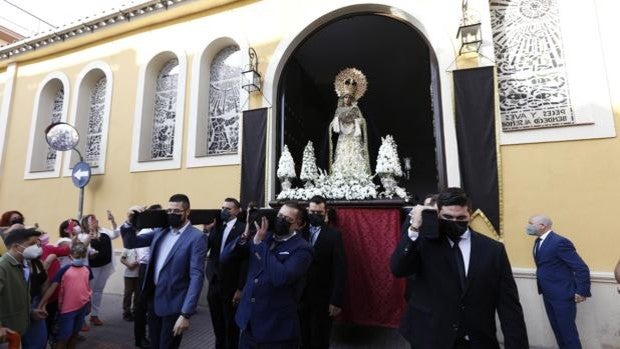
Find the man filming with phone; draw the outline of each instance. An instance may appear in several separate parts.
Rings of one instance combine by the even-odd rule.
[[[391,258],[391,271],[397,277],[414,276],[409,303],[411,313],[405,326],[409,326],[409,340],[414,348],[442,349],[459,348],[500,348],[496,335],[495,314],[498,314],[504,338],[504,347],[508,349],[517,348],[528,348],[528,341],[523,314],[508,258],[503,244],[478,233],[469,228],[471,216],[471,203],[465,191],[459,188],[449,188],[438,194],[436,209],[430,206],[417,206],[413,214],[408,234],[403,236]]]
[[[204,280],[204,269],[207,245],[206,236],[198,229],[192,226],[188,218],[190,213],[190,200],[185,194],[175,194],[169,198],[167,213],[167,226],[137,236],[136,228],[132,223],[132,217],[146,210],[142,206],[134,206],[129,209],[127,221],[121,226],[121,232],[125,248],[151,247],[151,255],[142,287],[142,293],[147,302],[149,330],[152,348],[179,348],[184,330],[189,329],[190,318],[195,312]]]

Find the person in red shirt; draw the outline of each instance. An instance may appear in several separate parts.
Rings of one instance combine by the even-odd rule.
[[[47,271],[49,281],[51,282],[55,277],[61,266],[58,257],[70,256],[70,245],[60,246],[56,246],[49,243],[49,236],[45,233],[38,239],[41,241],[42,253],[41,258]],[[47,333],[51,336],[55,318],[58,308],[58,290],[52,294],[45,310],[49,313],[46,319]]]
[[[89,310],[92,291],[90,287],[90,281],[93,277],[90,267],[84,265],[84,258],[87,252],[86,246],[80,242],[76,242],[72,244],[71,250],[72,264],[61,268],[57,273],[48,289],[43,296],[39,304],[38,309],[45,309],[48,301],[56,289],[60,289],[58,301],[59,305],[58,328],[56,335],[56,348],[60,349],[69,348],[75,348],[79,332],[83,325],[87,314]]]

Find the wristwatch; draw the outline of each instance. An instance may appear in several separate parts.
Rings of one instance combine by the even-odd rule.
[[[185,319],[189,320],[191,317],[191,315],[187,313],[181,313],[181,317],[182,315]]]

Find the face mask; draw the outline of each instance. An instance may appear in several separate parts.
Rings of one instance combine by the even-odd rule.
[[[439,231],[445,234],[448,238],[453,239],[459,237],[467,230],[468,226],[468,221],[455,221],[443,219],[439,218]]]
[[[17,224],[23,224],[24,222],[24,221],[23,217],[19,217],[15,218],[9,221],[10,225]]]
[[[26,247],[22,253],[23,257],[28,260],[38,259],[42,254],[42,249],[40,246],[36,245],[33,245]]]
[[[309,214],[308,216],[308,220],[311,226],[320,226],[324,225],[325,221],[325,215],[319,214]]]
[[[82,231],[80,226],[75,226],[73,229],[74,234],[80,234]]]
[[[80,258],[81,259],[73,259],[72,261],[72,265],[77,267],[81,267],[84,266],[84,260]]]
[[[227,210],[223,209],[220,214],[221,219],[225,222],[228,222],[230,220],[231,216],[230,212]]]
[[[526,234],[532,236],[538,235],[537,234],[538,232],[535,226],[531,224],[528,224],[526,228]]]
[[[173,228],[180,228],[183,224],[184,223],[183,218],[181,214],[175,214],[171,213],[167,215],[168,224]]]
[[[285,236],[289,234],[289,230],[291,225],[291,223],[286,220],[286,218],[281,217],[277,217],[276,220],[274,229],[274,233],[279,236]]]

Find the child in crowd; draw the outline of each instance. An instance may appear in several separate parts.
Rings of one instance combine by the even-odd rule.
[[[56,348],[60,349],[69,348],[75,348],[77,341],[79,332],[89,311],[92,291],[89,283],[93,276],[89,267],[84,265],[84,258],[86,257],[87,249],[86,244],[79,242],[73,242],[71,249],[72,264],[61,268],[56,275],[50,286],[42,298],[39,304],[39,309],[45,309],[46,305],[56,288],[60,287],[59,298],[59,306],[56,339]]]

